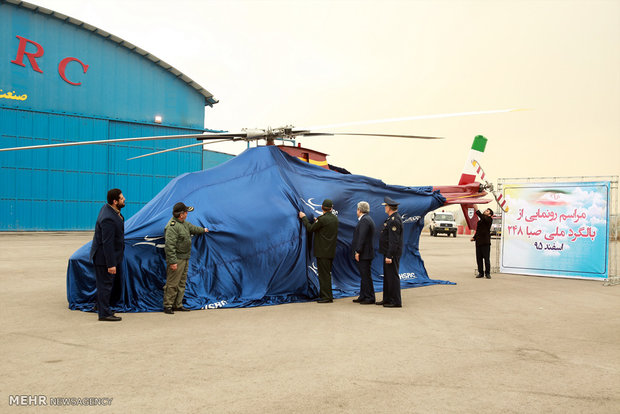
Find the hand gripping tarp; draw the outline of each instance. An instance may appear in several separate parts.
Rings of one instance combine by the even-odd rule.
[[[333,263],[332,280],[335,298],[357,295],[359,291],[360,279],[351,250],[352,235],[357,222],[356,210],[358,201],[368,201],[371,207],[371,215],[376,225],[375,248],[378,248],[379,231],[387,217],[381,204],[386,195],[400,202],[399,211],[404,221],[404,249],[400,264],[401,284],[403,288],[451,282],[429,279],[418,249],[424,216],[444,203],[445,198],[430,187],[389,186],[379,180],[359,175],[345,175],[303,162],[284,153],[274,146],[252,148],[225,163],[205,171],[184,174],[174,179],[152,200],[125,223],[125,259],[112,296],[113,309],[120,312],[149,311],[162,311],[163,289],[166,278],[163,230],[171,217],[173,204],[180,201],[196,209],[187,216],[190,223],[210,229],[208,234],[194,236],[185,295],[186,306],[192,309],[224,307],[246,307],[312,300],[318,296],[318,278],[311,246],[312,238],[298,217],[299,210],[305,212],[311,220],[320,213],[323,199],[332,198],[339,221],[337,253]],[[94,268],[88,257],[91,244],[87,243],[70,257],[67,275],[67,295],[70,309],[92,310],[96,293]],[[382,291],[382,258],[378,253],[373,262],[372,273],[375,290]]]

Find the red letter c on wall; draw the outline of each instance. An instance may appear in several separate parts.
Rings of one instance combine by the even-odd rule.
[[[83,68],[83,72],[86,73],[88,69],[89,66],[80,61],[79,59],[71,57],[66,57],[68,58],[65,58],[59,63],[58,70],[61,77],[64,81],[72,85],[77,86],[81,85],[81,82],[78,83],[72,82],[66,78],[66,74],[65,73],[66,67],[69,62],[74,61],[78,62],[82,67]]]

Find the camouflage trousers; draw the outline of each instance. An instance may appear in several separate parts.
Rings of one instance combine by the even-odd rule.
[[[179,259],[177,263],[177,270],[172,270],[169,264],[167,267],[167,279],[164,287],[163,304],[164,308],[179,308],[183,306],[183,300],[187,276],[189,259]]]

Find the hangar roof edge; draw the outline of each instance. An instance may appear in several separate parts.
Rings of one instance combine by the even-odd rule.
[[[179,79],[187,84],[199,93],[205,97],[205,106],[212,106],[219,102],[211,93],[196,82],[180,71],[164,61],[127,41],[89,24],[69,16],[34,4],[19,0],[0,0],[0,1],[56,18],[84,29],[116,43],[136,53],[145,58],[169,72]]]

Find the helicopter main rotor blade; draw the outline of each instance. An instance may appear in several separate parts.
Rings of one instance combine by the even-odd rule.
[[[217,140],[206,142],[201,142],[193,144],[177,147],[159,151],[145,154],[127,159],[127,161],[155,155],[187,148],[201,145],[205,145],[230,141],[230,139],[225,139],[221,140]]]
[[[442,137],[417,136],[412,135],[394,134],[384,134],[362,133],[356,133],[352,132],[348,133],[342,132],[334,132],[329,135],[350,135],[365,136],[388,137],[406,138],[417,139],[432,139],[430,140],[439,139],[445,139]]]
[[[308,127],[303,129],[313,130],[328,129],[349,126],[365,125],[394,122],[405,121],[429,119],[434,119],[454,117],[490,114],[503,113],[527,110],[527,109],[512,108],[512,109],[489,110],[481,111],[462,112],[456,113],[436,114],[413,116],[363,121],[356,121],[336,124]]]
[[[18,147],[4,148],[0,148],[0,152],[11,151],[63,147],[86,145],[105,144],[123,142],[141,141],[150,140],[181,139],[197,138],[200,139],[209,139],[228,138],[232,139],[236,138],[243,137],[243,133],[241,134],[237,133],[233,134],[223,133],[222,134],[214,133],[213,135],[201,134],[172,135],[124,138],[104,140],[85,141],[75,142],[69,142],[54,144],[50,144]]]
[[[233,140],[233,141],[247,138],[248,134],[244,132],[238,133],[223,133],[203,134],[192,136],[199,140],[215,140],[223,138],[227,138],[227,140]]]
[[[332,136],[335,134],[333,133],[310,132],[304,131],[294,131],[293,130],[292,135],[299,136]]]

